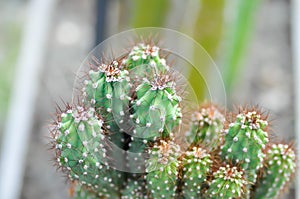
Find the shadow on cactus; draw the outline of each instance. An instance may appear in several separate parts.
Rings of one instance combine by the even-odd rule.
[[[267,117],[255,108],[249,109],[242,109],[236,114],[231,114],[231,119],[226,119],[224,111],[211,103],[199,105],[199,109],[193,112],[184,113],[184,106],[189,104],[184,102],[184,93],[179,82],[180,75],[168,64],[168,60],[160,48],[152,44],[140,43],[127,52],[112,60],[93,57],[89,60],[90,68],[83,78],[78,103],[69,105],[57,113],[57,117],[53,124],[51,132],[52,138],[51,142],[55,153],[55,160],[58,166],[68,177],[72,185],[71,196],[76,199],[111,198],[136,199],[155,198],[250,198],[267,199],[278,198],[288,187],[296,168],[295,153],[291,145],[270,142]],[[175,137],[185,137],[189,147],[182,147],[180,142]],[[181,128],[184,123],[188,123],[186,128]]]

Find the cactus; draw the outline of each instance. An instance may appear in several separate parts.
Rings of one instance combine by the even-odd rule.
[[[153,146],[149,151],[150,156],[148,161],[147,159],[147,170],[146,168],[147,176],[146,174],[147,188],[150,190],[152,198],[174,198],[176,195],[177,186],[178,170],[179,163],[178,159],[180,151],[180,147],[172,141],[167,141],[161,140]]]
[[[269,140],[268,124],[267,119],[256,108],[250,109],[243,109],[230,119],[225,120],[225,112],[211,104],[201,104],[199,110],[191,114],[182,112],[184,98],[180,94],[176,79],[160,48],[150,44],[138,44],[125,54],[112,60],[105,60],[92,57],[90,61],[90,70],[83,81],[82,94],[79,98],[78,104],[66,105],[66,109],[58,112],[51,132],[52,138],[51,142],[55,152],[55,162],[68,177],[71,183],[76,185],[71,195],[75,199],[114,198],[132,199],[181,198],[213,198],[275,198],[287,188],[295,171],[295,153],[289,145],[273,144]],[[189,121],[186,139],[191,145],[187,147],[181,147],[181,141],[175,138],[182,135],[181,129],[182,121]]]
[[[70,195],[75,199],[97,199],[98,196],[93,192],[89,190],[81,189],[83,188],[79,185],[75,183],[71,184],[71,186],[69,190]]]
[[[145,182],[143,178],[135,179],[133,179],[129,178],[126,184],[124,189],[122,191],[122,199],[129,199],[133,198],[138,199],[146,199],[148,198],[145,186]]]
[[[208,154],[206,150],[199,147],[193,147],[192,150],[186,152],[183,159],[182,164],[183,170],[182,177],[182,181],[184,181],[184,183],[182,187],[182,192],[184,197],[194,199],[192,198],[197,198],[201,197],[201,188],[204,184],[208,175],[211,170],[212,161],[211,158],[210,154]]]
[[[288,145],[284,144],[273,144],[267,152],[266,165],[267,165],[264,171],[263,176],[259,180],[257,188],[254,194],[254,198],[261,199],[270,199],[275,198],[279,196],[281,191],[283,191],[287,186],[290,179],[295,171],[296,167],[295,156],[294,150]]]
[[[166,65],[166,61],[165,59],[160,57],[160,51],[159,47],[153,45],[141,43],[137,44],[139,45],[134,46],[130,53],[129,53],[127,58],[123,61],[125,65],[127,65],[128,70],[129,69],[137,69],[137,67],[142,67],[142,70],[147,70],[145,71],[141,71],[145,74],[145,72],[153,72],[153,69],[156,74],[160,72],[163,72],[169,70],[169,66]]]
[[[238,163],[245,171],[246,179],[252,183],[256,183],[257,172],[263,165],[263,160],[265,155],[263,151],[269,141],[268,134],[265,130],[268,124],[268,122],[262,118],[261,114],[255,111],[248,111],[246,110],[241,113],[237,115],[235,121],[229,124],[229,128],[225,130],[224,143],[222,146],[222,153],[221,155],[223,159],[236,164]]]
[[[108,64],[102,64],[98,63],[98,60],[94,59],[94,62],[99,65],[93,69],[89,71],[88,79],[84,81],[85,86],[82,90],[83,92],[83,96],[87,96],[82,101],[87,105],[91,105],[96,109],[97,113],[101,115],[105,118],[107,122],[106,127],[112,131],[110,132],[118,132],[120,129],[120,124],[124,118],[123,116],[125,115],[124,110],[128,109],[127,107],[130,96],[128,96],[130,88],[130,79],[128,75],[128,71],[121,68],[119,62],[115,60]],[[114,133],[111,134],[113,142],[122,148],[122,142],[123,138],[121,134]]]
[[[121,172],[114,170],[107,165],[107,153],[109,145],[105,135],[106,133],[103,127],[103,120],[95,115],[95,110],[92,108],[86,109],[82,106],[72,107],[68,106],[67,109],[58,115],[58,121],[53,135],[55,140],[56,155],[57,161],[60,167],[67,172],[68,176],[72,181],[77,180],[79,184],[87,187],[95,192],[100,196],[113,197],[117,197],[119,194],[119,186],[122,182],[123,175]]]
[[[196,146],[200,144],[205,145],[208,147],[211,147],[211,150],[216,149],[218,145],[219,147],[221,136],[221,132],[223,128],[223,124],[225,120],[224,116],[219,109],[215,106],[211,104],[207,105],[201,106],[199,111],[194,112],[192,115],[192,121],[188,137],[187,138],[189,142]]]
[[[208,189],[206,193],[208,198],[216,199],[221,198],[225,199],[236,198],[242,198],[242,197],[245,192],[247,182],[244,178],[244,173],[243,171],[239,171],[237,167],[228,165],[227,163],[227,165],[223,167],[220,167],[217,171],[213,173],[213,179],[210,183],[209,189]]]
[[[172,79],[171,81],[167,75],[162,77],[155,77],[155,80],[152,82],[145,82],[138,86],[136,90],[136,98],[133,102],[133,107],[134,113],[132,116],[134,120],[137,125],[133,132],[137,137],[146,138],[162,137],[164,138],[168,137],[170,133],[177,124],[178,126],[181,116],[181,111],[179,105],[181,98],[176,95],[176,94]]]

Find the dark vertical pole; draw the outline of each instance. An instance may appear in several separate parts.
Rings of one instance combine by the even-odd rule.
[[[105,38],[105,28],[106,16],[107,10],[108,0],[96,0],[96,18],[97,16],[96,23],[96,31],[95,46],[102,42]]]

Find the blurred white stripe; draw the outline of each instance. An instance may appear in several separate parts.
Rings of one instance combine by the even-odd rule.
[[[298,0],[293,0],[291,5],[292,13],[292,40],[291,40],[293,51],[292,49],[293,55],[293,61],[295,73],[295,87],[296,97],[295,101],[296,105],[296,117],[295,115],[296,135],[297,153],[299,156],[300,148],[299,142],[300,140],[300,1]],[[296,194],[296,199],[300,199],[300,172],[298,171],[297,170],[296,179],[296,188],[295,186]],[[300,164],[300,160],[298,157],[298,167]]]
[[[56,0],[30,0],[28,6],[28,15],[23,31],[23,37],[19,56],[16,68],[16,72],[10,104],[6,126],[4,133],[0,159],[0,199],[16,199],[20,198],[20,193],[22,188],[23,178],[26,162],[26,157],[30,133],[32,129],[33,119],[33,114],[35,110],[35,102],[39,84],[39,76],[42,68],[48,34],[48,30],[50,23],[53,10],[54,11]]]

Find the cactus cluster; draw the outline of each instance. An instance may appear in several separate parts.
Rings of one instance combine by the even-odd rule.
[[[65,109],[58,112],[51,131],[51,143],[55,152],[55,161],[71,182],[70,194],[74,199],[115,198],[131,199],[184,198],[188,199],[199,198],[218,198],[231,199],[246,198],[271,199],[276,198],[287,189],[296,168],[295,152],[290,144],[273,143],[270,139],[267,117],[255,108],[246,108],[239,110],[237,114],[227,114],[232,117],[225,117],[225,111],[211,103],[199,105],[199,109],[192,113],[182,113],[183,102],[172,71],[159,47],[151,44],[137,44],[125,56],[107,61],[99,60],[93,56],[90,61],[90,70],[82,84],[80,100],[77,104],[68,104]],[[189,122],[187,133],[184,135],[189,146],[184,149],[175,138],[181,135],[180,127],[184,116]]]

